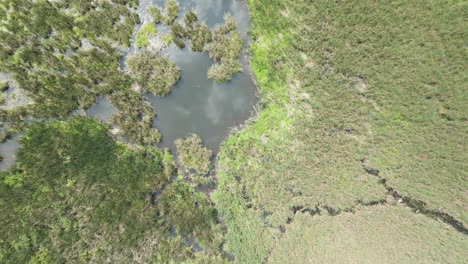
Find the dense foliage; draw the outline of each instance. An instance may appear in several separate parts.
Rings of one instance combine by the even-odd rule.
[[[189,235],[204,245],[214,249],[200,253],[204,259],[218,256],[217,246],[210,229],[217,224],[213,210],[204,196],[195,192],[190,186],[180,182],[170,184],[173,168],[168,155],[152,147],[129,147],[115,141],[108,133],[108,127],[90,118],[79,117],[64,121],[38,122],[31,125],[21,139],[22,146],[18,154],[17,167],[0,174],[0,205],[2,209],[0,216],[0,263],[79,263],[84,262],[107,263],[146,263],[159,260],[179,260],[196,257],[182,238]],[[156,198],[157,207],[153,206],[153,192],[162,188],[162,194]],[[171,230],[172,222],[177,226],[177,234],[166,236]],[[173,201],[176,196],[179,202]]]
[[[129,46],[134,27],[139,21],[139,16],[128,7],[135,7],[138,1],[116,0],[112,2],[106,1],[71,1],[67,0],[53,1],[25,1],[3,0],[0,4],[2,8],[0,38],[2,45],[0,49],[0,70],[13,73],[20,87],[33,99],[34,103],[17,109],[1,110],[0,117],[7,127],[2,133],[2,140],[12,133],[20,131],[24,126],[22,122],[26,116],[41,117],[64,117],[76,109],[86,109],[94,103],[96,95],[111,94],[111,101],[121,112],[114,119],[120,126],[125,135],[138,142],[148,144],[159,141],[159,133],[152,128],[152,123],[148,121],[155,115],[152,109],[145,107],[141,95],[131,92],[132,78],[119,68],[118,60],[122,55],[115,50],[117,45]],[[153,24],[142,29],[143,40],[138,45],[146,45],[145,39],[156,30]],[[131,128],[137,128],[138,134],[132,134]],[[141,119],[142,115],[148,118]],[[130,94],[130,98],[124,98]]]

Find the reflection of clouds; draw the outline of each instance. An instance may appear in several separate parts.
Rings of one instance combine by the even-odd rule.
[[[0,144],[0,155],[4,158],[0,163],[0,170],[4,170],[10,168],[14,163],[16,159],[15,155],[20,146],[20,145],[17,141],[17,140],[19,136],[15,135],[10,139]]]
[[[224,15],[223,8],[223,0],[197,0],[195,10],[200,20],[205,20],[210,16],[222,17]]]
[[[227,105],[226,98],[227,100],[225,91],[226,87],[221,87],[214,81],[212,86],[207,97],[207,100],[204,111],[207,118],[214,124],[219,124],[224,113]]]
[[[107,96],[98,96],[96,99],[96,103],[89,108],[85,111],[87,115],[93,118],[103,122],[105,123],[109,123],[112,116],[118,112],[118,109],[108,100]]]
[[[180,106],[174,106],[175,111],[187,117],[190,116],[190,111],[187,109]]]
[[[245,107],[247,107],[245,102],[242,98],[238,97],[237,97],[232,101],[233,107],[236,111],[237,112],[241,112],[247,108]]]

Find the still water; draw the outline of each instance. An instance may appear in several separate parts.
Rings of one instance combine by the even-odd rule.
[[[158,114],[154,122],[154,126],[159,129],[162,135],[161,146],[173,148],[173,142],[178,138],[184,137],[191,133],[196,133],[201,137],[205,145],[217,153],[221,141],[229,134],[229,128],[241,124],[250,116],[253,105],[257,102],[256,89],[248,70],[245,49],[247,42],[247,34],[249,23],[247,5],[246,1],[234,0],[192,0],[188,1],[180,1],[180,11],[179,20],[184,12],[191,9],[196,11],[200,21],[204,22],[211,28],[224,22],[224,15],[229,13],[236,22],[240,34],[244,41],[244,51],[241,56],[241,62],[243,66],[243,72],[237,73],[230,82],[218,83],[207,78],[207,71],[213,63],[206,52],[194,52],[190,51],[188,42],[186,48],[181,50],[172,44],[162,51],[181,69],[181,80],[171,89],[171,93],[163,98],[149,94],[145,95],[146,100],[150,102]],[[152,3],[162,7],[165,1],[159,0],[141,1],[139,9],[142,13],[142,19],[148,19],[145,9]],[[164,31],[164,26],[158,25],[158,30]]]

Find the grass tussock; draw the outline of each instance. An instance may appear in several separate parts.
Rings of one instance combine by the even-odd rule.
[[[184,27],[182,27],[180,23],[179,23],[176,22],[171,25],[170,30],[171,37],[175,45],[181,49],[183,49],[185,46],[184,39],[187,35],[187,33]]]
[[[203,51],[203,47],[212,40],[212,35],[210,30],[208,26],[204,23],[197,22],[193,22],[189,24],[184,26],[187,32],[188,37],[190,41],[191,46],[190,47],[192,51]]]
[[[147,50],[145,50],[128,58],[126,62],[130,70],[135,76],[138,83],[144,90],[160,96],[165,96],[170,92],[170,88],[180,79],[180,70],[167,58],[158,56],[158,54]]]
[[[9,88],[9,84],[8,80],[1,80],[0,83],[0,92],[4,92],[5,91]]]
[[[319,229],[330,230],[324,223],[298,225],[296,229],[290,229],[289,223],[294,220],[295,208],[304,208],[305,214],[324,204],[333,212],[351,210],[358,204],[385,200],[387,191],[379,180],[386,179],[386,184],[398,192],[425,202],[430,207],[452,215],[461,222],[466,223],[467,216],[462,204],[452,201],[466,201],[467,181],[459,177],[465,174],[463,142],[464,112],[462,105],[464,77],[462,69],[466,68],[463,46],[463,12],[458,3],[443,1],[397,1],[390,4],[386,1],[311,1],[249,0],[251,23],[251,63],[262,97],[258,106],[259,114],[243,131],[235,134],[225,141],[220,151],[219,188],[213,196],[220,214],[228,227],[225,248],[236,256],[236,261],[243,263],[260,263],[270,256],[270,251],[283,247],[277,262],[286,261],[280,255],[296,252],[294,262],[305,262],[316,257],[305,252],[342,252],[339,250],[328,251],[325,238],[320,244],[297,246],[298,239],[291,242],[299,251],[288,251],[294,247],[282,244],[281,237],[323,237]],[[456,230],[448,226],[432,227],[428,225],[417,232],[447,240],[458,235]],[[401,231],[392,241],[406,241],[413,227],[407,221],[385,220],[396,224],[395,230]],[[422,262],[429,262],[433,259],[451,259],[444,252],[453,250],[455,246],[446,244],[433,256],[419,255]],[[373,250],[378,259],[392,259],[395,255],[384,250]],[[396,262],[413,263],[415,258],[405,258],[404,254],[395,253],[402,259]],[[359,230],[353,230],[346,241],[350,241],[362,234]],[[304,225],[315,225],[308,233],[304,233]],[[412,245],[419,246],[428,242],[422,239]],[[372,243],[374,234],[368,233],[366,239]],[[328,242],[340,238],[341,230],[336,237],[330,237]],[[433,239],[430,247],[440,247]],[[366,262],[365,256],[353,262]],[[337,253],[337,262],[344,259]]]
[[[156,26],[152,23],[146,23],[141,26],[141,27],[139,31],[136,36],[136,47],[139,48],[145,47],[149,45],[149,38],[157,36],[157,31]]]
[[[162,22],[163,22],[164,18],[163,13],[162,15],[161,9],[155,6],[149,6],[147,9],[147,11],[151,18],[153,23],[158,24]]]
[[[140,93],[130,90],[124,90],[122,91],[118,91],[109,95],[109,101],[119,109],[119,113],[118,113],[112,117],[112,121],[117,123],[121,129],[120,134],[129,138],[135,142],[145,145],[149,145],[154,144],[160,141],[161,136],[159,132],[156,128],[152,128],[155,114],[150,104],[144,101]]]
[[[164,21],[163,19],[164,24],[168,25],[172,25],[172,24],[177,17],[178,16],[179,8],[179,4],[177,0],[167,0],[165,3],[165,8]]]
[[[179,139],[175,141],[176,149],[177,147],[178,158],[181,163],[186,169],[188,171],[193,171],[197,174],[204,175],[208,174],[212,168],[211,159],[212,155],[212,151],[203,146],[201,138],[195,134],[190,134],[187,138],[183,139]]]
[[[208,71],[208,78],[212,79],[219,82],[223,82],[231,79],[234,74],[242,70],[239,60],[242,48],[242,40],[238,32],[234,21],[229,15],[225,15],[225,24],[217,26],[214,30],[212,36],[212,41],[205,46],[203,50],[209,53],[210,57],[216,62]]]

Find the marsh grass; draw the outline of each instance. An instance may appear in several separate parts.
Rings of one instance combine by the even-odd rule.
[[[65,121],[37,122],[31,125],[20,140],[22,146],[18,153],[18,162],[16,168],[0,172],[0,202],[5,209],[0,215],[2,240],[0,240],[0,262],[5,264],[26,263],[49,263],[77,262],[110,263],[195,262],[197,258],[222,260],[215,212],[206,197],[182,182],[170,183],[173,165],[171,155],[152,147],[129,147],[117,141],[108,134],[108,127],[92,119],[84,117],[75,117]],[[206,247],[204,256],[195,255],[189,246],[183,243],[183,238],[189,235]],[[150,193],[167,186],[157,199],[156,206]],[[177,233],[167,237],[173,224],[177,227]]]
[[[387,190],[379,180],[386,179],[386,183],[398,192],[426,203],[427,207],[453,215],[457,220],[466,224],[466,175],[464,133],[466,110],[462,107],[466,92],[463,70],[466,66],[463,44],[463,18],[466,10],[456,1],[337,1],[249,0],[251,24],[251,64],[262,97],[258,106],[259,114],[243,131],[233,135],[224,142],[219,155],[219,186],[213,197],[219,212],[228,227],[225,248],[234,254],[239,263],[260,263],[271,258],[270,252],[281,249],[274,257],[279,264],[283,261],[304,262],[319,256],[313,252],[334,252],[327,255],[338,263],[347,257],[326,241],[362,241],[378,248],[386,242],[367,230],[387,221],[396,232],[391,239],[395,244],[384,248],[389,249],[403,241],[422,251],[421,244],[439,250],[417,256],[421,262],[437,259],[447,263],[453,257],[444,252],[456,252],[466,242],[451,244],[452,237],[460,237],[457,230],[423,215],[404,216],[414,212],[385,209],[371,217],[372,226],[360,222],[362,214],[357,210],[346,219],[333,215],[319,222],[308,213],[325,204],[332,213],[355,210],[359,203],[370,204],[386,199]],[[413,263],[415,259],[407,255],[384,250],[366,251],[382,260],[400,257],[400,263]],[[297,208],[303,208],[307,221],[293,227],[289,224],[301,213]],[[418,218],[424,216],[424,226],[412,235]],[[426,239],[419,239],[414,243],[408,238],[428,235]],[[356,263],[369,260],[356,253]],[[314,242],[308,245],[297,244],[305,238]],[[317,259],[318,263],[334,263],[331,259]],[[398,220],[380,220],[393,214]],[[448,241],[442,247],[438,240]],[[295,257],[286,259],[285,253]],[[313,226],[308,232],[305,226]],[[363,238],[361,230],[367,232]]]
[[[4,92],[5,91],[9,88],[9,84],[8,80],[1,80],[0,83],[0,92]]]
[[[181,49],[183,49],[185,46],[184,39],[187,35],[187,33],[185,29],[178,22],[174,22],[170,27],[171,36],[175,45]]]
[[[167,0],[165,3],[165,8],[164,21],[163,19],[164,24],[168,25],[172,25],[175,19],[177,18],[179,10],[179,4],[177,0]]]
[[[126,63],[130,70],[136,77],[137,82],[144,90],[160,96],[165,96],[170,92],[170,88],[180,79],[180,71],[167,57],[160,57],[157,53],[146,50],[131,56],[127,59]]]
[[[135,44],[137,48],[140,48],[145,47],[149,45],[149,38],[157,36],[157,30],[154,24],[152,23],[146,23],[141,26],[141,27],[139,31],[136,36],[136,42]]]
[[[233,75],[237,72],[242,71],[242,68],[239,59],[242,48],[242,40],[239,34],[234,20],[229,15],[225,15],[225,24],[217,26],[212,33],[212,41],[204,46],[203,50],[209,53],[209,55],[216,63],[208,70],[208,78],[221,82],[231,80]]]
[[[178,158],[181,163],[185,168],[187,172],[193,170],[197,174],[202,175],[206,175],[211,171],[212,167],[211,158],[213,154],[212,151],[203,146],[201,138],[195,134],[190,134],[187,138],[183,139],[178,139],[175,141],[176,149],[177,147]]]
[[[125,90],[121,91],[118,91],[109,95],[109,101],[119,109],[119,113],[112,117],[112,122],[116,122],[119,126],[121,130],[121,135],[128,137],[139,144],[148,145],[154,144],[160,141],[161,136],[158,130],[152,127],[155,114],[150,104],[146,102],[144,102],[140,93],[130,90]]]
[[[203,51],[203,47],[212,40],[212,35],[210,30],[208,26],[204,23],[197,22],[193,22],[189,24],[184,25],[187,32],[188,37],[190,41],[190,47],[192,51]]]

